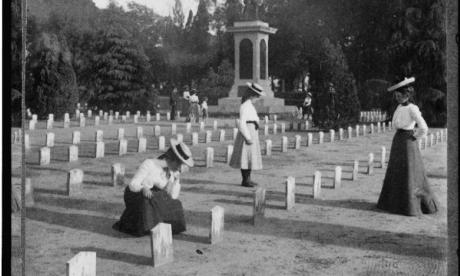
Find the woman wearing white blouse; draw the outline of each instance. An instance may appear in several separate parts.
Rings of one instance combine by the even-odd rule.
[[[428,127],[417,106],[409,102],[413,89],[410,85],[416,79],[410,78],[404,80],[389,88],[388,91],[395,91],[395,97],[399,104],[394,113],[392,121],[393,125],[397,130],[392,142],[390,157],[382,189],[377,206],[380,209],[388,211],[392,213],[414,216],[420,215],[423,213],[435,213],[437,210],[437,204],[434,196],[430,189],[424,168],[423,161],[416,140],[424,137],[428,131]],[[415,132],[414,129],[416,123],[418,127]]]
[[[265,95],[261,86],[255,83],[247,83],[248,87],[246,93],[242,98],[242,103],[240,107],[240,114],[238,132],[234,144],[234,150],[230,162],[230,166],[241,170],[242,178],[242,186],[249,187],[253,187],[257,185],[250,179],[251,170],[262,170],[262,162],[258,132],[259,117],[253,103],[254,100],[261,96]]]
[[[124,197],[126,208],[118,222],[113,227],[120,231],[137,236],[141,236],[146,234],[159,222],[171,223],[173,235],[186,230],[183,208],[181,203],[178,199],[180,188],[180,184],[179,177],[182,164],[192,167],[193,161],[190,150],[184,143],[179,143],[176,139],[171,139],[171,146],[166,153],[155,159],[148,159],[143,162],[135,174],[128,186],[125,190]]]

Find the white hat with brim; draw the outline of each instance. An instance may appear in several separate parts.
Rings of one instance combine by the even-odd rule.
[[[246,84],[250,90],[251,90],[260,96],[264,96],[266,95],[264,91],[263,93],[263,88],[258,84],[257,83],[253,83],[247,82]]]
[[[398,89],[414,82],[415,82],[415,77],[410,77],[412,78],[406,78],[402,81],[388,88],[387,91],[390,92],[394,91]]]
[[[180,142],[173,138],[171,138],[170,141],[171,147],[177,158],[186,165],[190,167],[194,167],[194,163],[190,149],[182,142]]]

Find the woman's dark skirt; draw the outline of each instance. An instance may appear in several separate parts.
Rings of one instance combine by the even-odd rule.
[[[393,138],[388,166],[384,180],[382,190],[378,202],[377,207],[388,212],[410,216],[417,216],[423,213],[429,214],[437,212],[437,204],[434,196],[429,186],[428,180],[425,173],[423,161],[417,145],[417,141],[412,137],[414,131],[398,130]]]
[[[161,222],[171,224],[173,234],[177,234],[186,230],[186,227],[183,208],[181,202],[176,199],[172,199],[169,194],[165,191],[154,188],[151,199],[144,197],[142,192],[134,192],[130,191],[129,187],[126,187],[124,195],[124,199],[126,207],[119,221],[115,223],[114,228],[122,232],[137,236],[147,235],[151,229]]]

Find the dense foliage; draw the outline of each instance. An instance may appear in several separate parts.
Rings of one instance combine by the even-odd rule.
[[[144,6],[132,2],[126,10],[113,2],[105,9],[99,10],[91,0],[29,0],[27,103],[33,112],[42,115],[52,112],[59,116],[66,110],[73,110],[77,101],[103,108],[110,108],[145,110],[155,106],[158,93],[152,86],[182,89],[185,84],[196,88],[214,104],[218,97],[226,96],[232,84],[234,55],[233,36],[224,29],[242,18],[243,7],[241,0],[228,0],[217,6],[218,0],[200,0],[195,14],[191,11],[184,13],[181,0],[176,0],[170,16],[163,17]],[[429,124],[446,124],[445,8],[442,0],[357,0],[353,1],[337,0],[265,0],[259,10],[260,18],[279,30],[269,40],[269,74],[272,80],[279,79],[282,84],[275,93],[289,98],[289,103],[302,102],[303,94],[294,92],[300,87],[306,89],[302,81],[309,72],[314,105],[316,113],[314,120],[318,125],[331,127],[356,121],[360,107],[366,110],[380,108],[392,112],[391,96],[384,90],[395,78],[414,75],[417,79],[415,100]],[[11,45],[13,62],[12,82],[14,91],[20,91],[20,0],[12,0],[12,38]],[[336,90],[333,104],[328,91],[329,83],[333,83]],[[16,92],[11,106],[17,106],[19,98]],[[168,96],[169,91],[163,90],[158,92]]]

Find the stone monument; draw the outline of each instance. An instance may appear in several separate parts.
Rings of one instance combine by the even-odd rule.
[[[232,27],[228,27],[227,31],[234,34],[235,60],[234,83],[227,98],[222,98],[218,100],[218,111],[225,113],[238,113],[241,102],[241,97],[245,91],[247,82],[255,82],[262,86],[266,95],[265,97],[260,97],[254,104],[259,114],[281,113],[286,111],[284,104],[284,99],[278,98],[274,98],[274,94],[271,88],[268,71],[268,47],[269,35],[276,33],[277,29],[270,27],[268,23],[258,20],[258,6],[261,4],[255,3],[258,1],[253,1],[245,6],[244,17],[245,21],[236,21]]]

